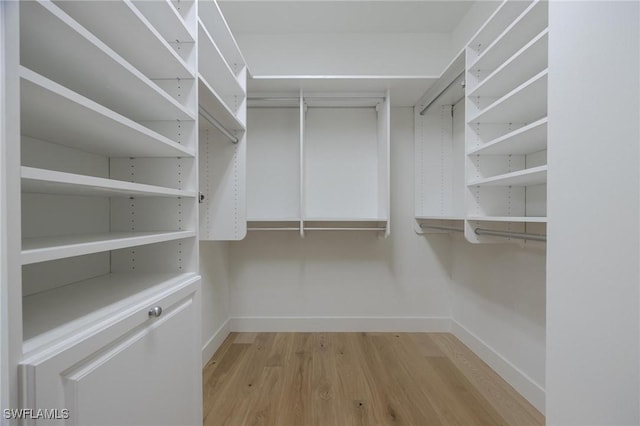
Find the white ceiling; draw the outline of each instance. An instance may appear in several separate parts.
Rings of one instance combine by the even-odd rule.
[[[298,33],[411,33],[452,32],[474,1],[446,0],[437,1],[431,0],[415,0],[411,1],[399,0],[276,0],[217,0],[234,34],[247,33],[269,34]]]

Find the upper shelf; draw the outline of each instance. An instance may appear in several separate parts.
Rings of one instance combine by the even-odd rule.
[[[246,130],[246,126],[239,120],[237,116],[202,76],[199,77],[199,105],[212,116],[226,129],[231,130],[242,131]]]
[[[470,123],[528,123],[546,116],[547,112],[547,71],[546,69],[519,86],[504,96],[482,110],[474,117],[467,121]]]
[[[472,38],[469,44],[469,48],[474,52],[474,56],[476,57],[483,53],[487,48],[509,25],[513,23],[516,18],[531,4],[531,0],[525,1],[503,1],[500,5],[489,18],[481,27]]]
[[[194,153],[177,143],[72,91],[21,66],[21,130],[23,135],[110,157],[192,157]]]
[[[547,126],[548,120],[546,117],[511,132],[474,149],[468,151],[468,155],[506,155],[511,154],[518,155],[535,153],[547,149]]]
[[[132,0],[135,5],[145,16],[161,35],[166,40],[171,42],[192,43],[195,41],[195,36],[188,28],[183,19],[170,0],[160,0],[156,1],[142,0]]]
[[[361,94],[365,93],[378,95],[383,94],[389,89],[391,94],[391,106],[414,106],[420,99],[427,89],[438,80],[439,76],[386,76],[364,75],[265,75],[255,76],[248,80],[248,94],[253,95],[258,93],[269,94],[289,94],[297,97],[301,89],[308,93],[316,92],[321,93]]]
[[[537,0],[520,16],[516,19],[488,46],[482,52],[473,63],[468,66],[469,70],[493,70],[510,57],[537,34],[544,30],[547,26],[548,6],[547,1],[542,0]]]
[[[94,101],[135,121],[174,120],[195,120],[195,111],[190,111],[96,37],[51,2],[34,1],[20,2],[21,10],[20,16],[21,22],[20,46],[21,64]]]
[[[200,0],[198,3],[198,16],[204,26],[215,41],[219,51],[236,76],[238,76],[246,64],[245,60],[217,3],[212,0]]]
[[[207,81],[207,85],[213,88],[214,92],[220,97],[231,111],[236,111],[241,101],[245,96],[245,91],[237,76],[232,70],[206,27],[199,20],[198,24],[199,50],[199,72],[202,78]]]
[[[109,1],[63,1],[55,0],[56,5],[63,10],[84,27],[113,49],[126,60],[151,79],[194,78],[194,74],[163,37],[131,2]],[[115,21],[119,25],[112,25]]]
[[[135,183],[56,171],[34,168],[22,166],[21,171],[22,181],[21,179],[22,192],[69,195],[92,196],[108,196],[129,197],[133,196],[176,197],[195,197],[195,192]]]

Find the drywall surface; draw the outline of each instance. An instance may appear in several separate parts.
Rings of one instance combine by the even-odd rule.
[[[547,424],[552,425],[578,425],[591,424],[628,425],[640,423],[639,388],[639,243],[639,199],[640,33],[640,2],[550,2],[549,87],[548,213],[549,217],[547,308]]]
[[[239,33],[236,39],[254,76],[272,75],[373,75],[384,76],[388,75],[439,76],[451,58],[450,50],[450,35],[446,33],[371,34],[259,34]]]
[[[229,243],[231,317],[233,329],[257,330],[439,330],[448,329],[450,313],[449,278],[450,241],[447,236],[436,236],[429,241],[413,231],[413,108],[393,108],[391,132],[391,184],[392,190],[391,237],[381,240],[375,232],[323,231],[309,232],[302,240],[297,232],[250,232],[244,241]]]
[[[545,353],[545,271],[546,255],[544,247],[528,248],[513,244],[473,244],[466,242],[462,236],[455,236],[452,252],[452,279],[454,332],[482,358],[537,408],[544,413]],[[455,331],[462,327],[461,334]]]
[[[208,242],[200,242],[200,269],[202,277],[201,289],[202,295],[202,330],[203,362],[207,362],[228,333],[229,303],[228,264],[228,251],[226,242]]]

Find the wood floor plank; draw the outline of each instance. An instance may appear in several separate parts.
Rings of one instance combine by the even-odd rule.
[[[448,333],[433,333],[429,336],[441,349],[463,375],[485,396],[487,400],[502,416],[508,424],[525,426],[532,425],[544,425],[545,421],[544,416],[519,394],[494,371],[467,347],[454,336]]]
[[[232,333],[203,369],[204,425],[300,426],[455,425],[544,425],[544,417],[455,337],[447,333],[251,333]]]

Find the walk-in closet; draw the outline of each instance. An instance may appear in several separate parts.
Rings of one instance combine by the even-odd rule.
[[[640,2],[535,0],[13,0],[0,2],[0,138],[0,404],[2,425],[328,425],[640,425]]]

